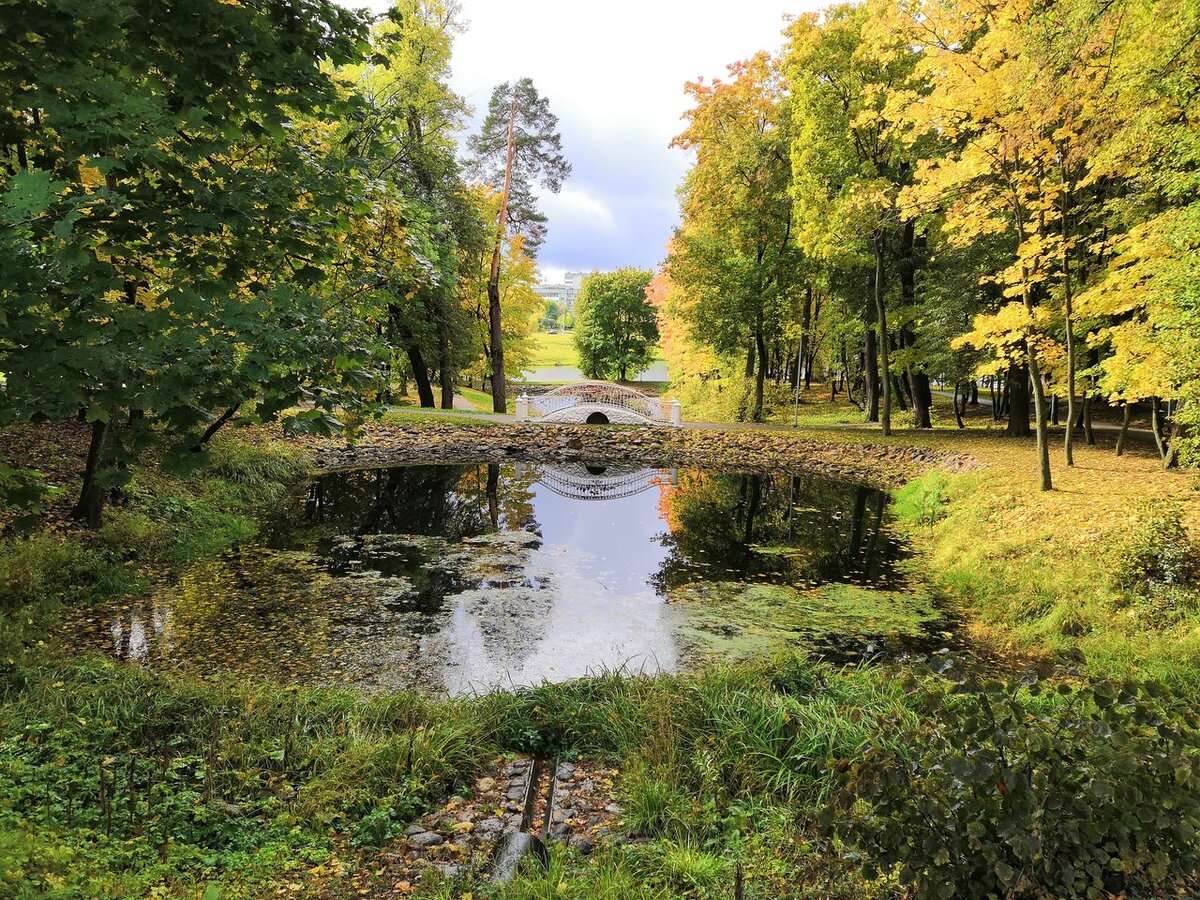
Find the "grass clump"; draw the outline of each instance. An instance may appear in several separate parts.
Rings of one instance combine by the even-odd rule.
[[[288,443],[272,440],[253,443],[227,438],[215,440],[209,450],[209,476],[237,485],[273,491],[277,486],[288,484],[306,473],[310,469],[306,458]]]
[[[0,896],[148,896],[157,888],[183,895],[212,883],[222,884],[226,896],[254,897],[282,875],[329,859],[329,829],[358,829],[365,838],[379,840],[391,833],[378,810],[388,809],[391,823],[403,821],[474,775],[492,742],[486,726],[459,703],[426,701],[413,695],[374,701],[336,692],[216,685],[155,675],[130,667],[91,661],[54,665],[43,660],[5,688],[0,713],[0,832],[7,842],[0,864]]]

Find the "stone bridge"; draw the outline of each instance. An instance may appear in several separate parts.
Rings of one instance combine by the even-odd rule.
[[[678,427],[681,423],[681,407],[678,400],[671,401],[667,413],[660,398],[648,396],[632,388],[606,382],[586,381],[562,386],[543,394],[532,397],[523,394],[516,400],[516,417],[518,421],[536,420],[544,422],[582,424],[612,424],[669,425]]]

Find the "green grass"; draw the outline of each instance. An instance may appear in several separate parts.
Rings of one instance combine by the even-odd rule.
[[[486,393],[482,391],[467,387],[460,386],[456,392],[473,404],[477,411],[491,411],[493,407],[493,399],[490,393]]]
[[[846,852],[820,836],[816,821],[841,789],[841,774],[874,747],[907,761],[930,714],[923,691],[908,692],[893,669],[840,671],[791,655],[718,665],[694,674],[633,679],[614,672],[575,682],[445,702],[405,692],[367,700],[344,692],[184,677],[93,660],[63,660],[39,644],[58,606],[142,591],[149,580],[255,534],[257,509],[279,500],[305,463],[283,444],[230,442],[213,446],[210,467],[186,478],[140,470],[98,535],[44,533],[0,546],[0,896],[199,897],[210,884],[225,898],[320,892],[308,871],[359,845],[364,859],[341,858],[349,867],[373,865],[368,847],[391,842],[407,822],[465,785],[499,752],[530,752],[556,758],[595,757],[617,767],[624,824],[645,839],[585,857],[556,848],[549,873],[528,872],[506,889],[480,887],[466,871],[459,879],[422,888],[422,896],[540,898],[729,897],[738,866],[746,873],[747,896],[896,897],[901,890],[887,875],[865,882]],[[1087,506],[1077,480],[1049,497],[1027,491],[1013,447],[979,432],[959,443],[989,461],[990,469],[965,475],[931,472],[897,492],[894,514],[916,543],[933,588],[973,609],[981,626],[1011,636],[1023,653],[1086,652],[1086,675],[1156,675],[1175,693],[1164,706],[1188,704],[1200,682],[1200,607],[1187,585],[1160,589],[1146,572],[1190,572],[1189,545],[1171,521],[1154,523],[1120,493],[1131,460],[1102,465],[1099,451],[1083,449],[1074,479],[1092,479]],[[1130,493],[1152,493],[1167,482],[1148,467]],[[393,410],[385,421],[426,425],[437,417]],[[445,414],[457,424],[487,424],[476,416]]]
[[[579,364],[578,353],[574,343],[574,335],[570,332],[549,333],[540,332],[536,335],[534,348],[529,364],[531,368],[544,368],[561,366],[578,368]]]
[[[1119,505],[1119,516],[1110,519],[1107,497],[1097,497],[1090,507],[1076,512],[1073,491],[1040,496],[1040,516],[1001,486],[996,475],[949,476],[933,471],[903,487],[893,508],[899,520],[925,548],[928,557],[927,576],[936,588],[970,608],[985,636],[1026,655],[1055,656],[1080,651],[1089,674],[1106,678],[1152,677],[1183,698],[1200,688],[1200,580],[1158,585],[1151,579],[1132,585],[1119,585],[1117,575],[1134,554],[1189,553],[1194,561],[1193,573],[1200,573],[1200,546],[1155,548],[1155,527],[1145,502]],[[1089,536],[1083,548],[1077,543],[1081,531]]]
[[[493,421],[482,417],[483,414],[490,413],[490,410],[483,411],[455,410],[440,410],[424,412],[414,412],[398,409],[391,409],[382,414],[381,423],[388,426],[426,426],[438,423],[469,427],[487,426],[494,425]]]

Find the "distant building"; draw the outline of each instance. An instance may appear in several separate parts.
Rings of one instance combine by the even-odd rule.
[[[534,289],[538,295],[547,300],[554,300],[560,303],[566,311],[573,311],[573,307],[581,288],[583,279],[586,273],[580,272],[566,272],[562,283],[548,283],[544,282]]]

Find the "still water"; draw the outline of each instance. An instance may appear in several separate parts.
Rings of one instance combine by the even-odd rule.
[[[749,657],[796,645],[832,658],[929,648],[945,639],[950,623],[932,600],[903,577],[904,549],[887,530],[886,495],[866,487],[809,477],[574,464],[538,465],[436,465],[329,474],[316,479],[252,542],[191,568],[143,601],[74,610],[62,638],[74,648],[99,650],[149,666],[354,687],[368,692],[417,687],[439,693],[462,693],[564,680],[603,670],[672,671],[713,660]]]

